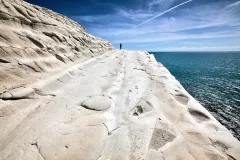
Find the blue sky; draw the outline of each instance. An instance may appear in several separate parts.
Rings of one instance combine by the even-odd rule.
[[[123,43],[123,47],[127,49],[155,51],[240,51],[240,1],[236,0],[193,0],[176,8],[162,15],[160,14],[182,3],[186,2],[186,0],[25,0],[31,3],[53,10],[67,16],[83,25],[89,33],[109,41],[116,47],[118,47],[119,43]],[[147,21],[157,15],[161,15],[153,20]]]

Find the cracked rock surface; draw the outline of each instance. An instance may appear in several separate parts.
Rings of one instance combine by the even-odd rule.
[[[87,34],[83,27],[65,17],[46,9],[29,4],[19,0],[0,0],[0,58],[0,160],[7,160],[129,160],[240,160],[240,142],[191,96],[185,90],[181,85],[162,64],[156,62],[154,56],[142,51],[130,51],[124,50],[120,51],[113,49],[110,43]]]

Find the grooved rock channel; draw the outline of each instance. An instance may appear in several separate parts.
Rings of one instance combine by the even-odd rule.
[[[0,160],[7,160],[112,160],[240,160],[240,142],[188,93],[163,65],[156,62],[154,56],[142,51],[117,50],[108,42],[88,34],[82,26],[65,17],[44,8],[38,7],[19,0],[0,0],[0,144]]]

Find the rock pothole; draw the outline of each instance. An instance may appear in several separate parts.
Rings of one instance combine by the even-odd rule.
[[[210,119],[211,118],[204,113],[200,111],[193,109],[189,108],[189,112],[194,119],[198,122],[206,121]]]
[[[184,105],[187,105],[189,100],[189,99],[185,94],[181,93],[177,93],[175,96],[175,99],[179,102]]]
[[[145,101],[138,103],[138,105],[136,106],[132,115],[134,116],[138,116],[144,113],[152,110],[152,107],[149,105],[150,104]]]

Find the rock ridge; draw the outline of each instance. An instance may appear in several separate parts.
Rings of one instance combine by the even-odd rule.
[[[21,86],[27,79],[32,82],[36,80],[40,77],[39,75],[59,69],[71,63],[78,61],[84,61],[88,59],[102,54],[107,51],[114,50],[113,46],[108,42],[99,38],[93,36],[87,33],[84,27],[68,18],[45,8],[30,4],[21,0],[0,0],[0,77],[0,94],[7,90]]]
[[[47,9],[32,5],[20,0],[0,0],[0,132],[0,160],[7,160],[117,160],[240,160],[240,142],[232,136],[230,132],[215,119],[204,107],[191,96],[164,66],[156,61],[154,56],[144,51],[115,50],[109,42],[88,34],[82,26],[58,14]]]

